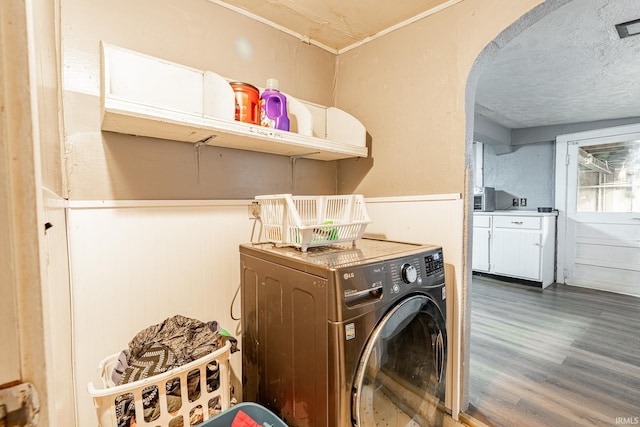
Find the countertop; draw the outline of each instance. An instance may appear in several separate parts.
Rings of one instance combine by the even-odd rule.
[[[558,215],[557,211],[548,212],[544,213],[537,212],[537,210],[498,210],[489,212],[481,211],[474,211],[474,215],[487,216],[532,216],[537,217],[552,216],[554,217]]]

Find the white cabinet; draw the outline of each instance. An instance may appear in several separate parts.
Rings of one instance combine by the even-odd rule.
[[[283,131],[235,121],[235,95],[227,80],[213,72],[195,69],[118,47],[102,43],[102,69],[101,74],[102,130],[128,134],[254,151],[328,161],[353,157],[367,157],[366,130],[359,121],[347,113],[334,107],[325,107],[300,100],[287,95],[288,113],[292,123],[291,131]]]
[[[493,234],[494,238],[493,243],[493,258],[494,262],[492,268],[493,273],[502,275],[520,277],[536,281],[540,281],[541,252],[540,248],[541,244],[541,235],[538,233],[524,233],[518,230],[503,228],[495,228]]]
[[[491,216],[480,216],[478,217],[474,217],[473,232],[473,244],[472,249],[473,253],[472,262],[472,268],[474,271],[489,272],[490,264],[490,247],[491,225]]]
[[[554,282],[555,258],[555,214],[496,212],[492,213],[474,213],[473,252],[473,260],[472,267],[475,271],[539,282],[543,288]],[[488,235],[487,239],[484,234],[485,229]],[[477,235],[480,242],[475,241]],[[487,257],[489,262],[486,266]]]

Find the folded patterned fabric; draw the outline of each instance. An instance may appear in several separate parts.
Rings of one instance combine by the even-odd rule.
[[[120,384],[120,380],[124,372],[128,365],[127,359],[129,355],[128,347],[120,353],[118,359],[118,363],[112,372],[111,379],[112,383],[114,383],[109,386]]]
[[[176,356],[171,349],[162,344],[152,344],[136,357],[130,358],[129,362],[120,379],[120,384],[124,384],[133,382],[166,372],[166,371],[175,367],[180,366],[177,362]]]
[[[118,385],[125,384],[140,380],[156,375],[161,374],[177,366],[175,356],[171,350],[165,346],[160,344],[154,344],[138,357],[131,359],[121,376]],[[158,404],[159,394],[158,386],[151,386],[144,389],[142,394],[143,400],[144,416],[145,420],[152,421],[160,417],[160,409]],[[135,407],[133,397],[118,396],[116,400],[116,411],[118,415],[119,426],[129,426],[135,418]],[[169,397],[173,391],[178,390],[178,398],[180,393],[179,384],[179,379],[167,381],[166,385],[167,399],[170,413],[175,404],[181,404],[181,399],[174,403]]]
[[[128,348],[121,353],[111,378],[115,385],[130,383],[163,373],[167,371],[203,357],[224,346],[228,340],[231,344],[231,352],[237,351],[237,340],[220,327],[216,321],[206,323],[180,315],[176,315],[159,324],[148,327],[137,334],[130,342]],[[145,421],[150,422],[160,417],[159,392],[157,385],[144,388],[142,395]],[[132,395],[123,395],[116,399],[116,411],[119,427],[130,427],[135,419],[135,405]],[[166,392],[169,413],[179,409],[182,403],[179,378],[166,382]],[[206,385],[209,392],[215,390],[220,386],[218,361],[212,361],[206,368]],[[187,378],[188,397],[191,402],[200,396],[200,379],[198,371],[192,371]],[[199,413],[191,413],[192,422],[203,415]],[[212,406],[208,411],[220,411],[219,407]]]
[[[141,331],[130,341],[129,346],[130,353],[128,361],[130,365],[132,358],[137,358],[144,354],[150,346],[158,344],[164,345],[172,351],[176,357],[176,362],[180,366],[207,355],[216,350],[220,347],[221,338],[219,334],[210,329],[208,324],[198,320],[179,315],[175,315],[156,325],[151,326]]]

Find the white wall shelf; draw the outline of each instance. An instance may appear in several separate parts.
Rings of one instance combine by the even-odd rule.
[[[194,69],[128,50],[102,43],[102,130],[127,134],[194,143],[204,142],[209,145],[328,161],[356,157],[367,157],[366,130],[359,121],[343,111],[332,107],[324,107],[298,100],[288,95],[290,117],[293,123],[292,132],[282,131],[235,121],[235,96],[227,80],[211,72]]]

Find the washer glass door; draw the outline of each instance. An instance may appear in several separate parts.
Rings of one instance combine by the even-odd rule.
[[[419,426],[424,427],[438,424],[443,412],[437,410],[440,402],[444,397],[444,391],[446,356],[446,329],[444,317],[432,299],[425,295],[416,295],[403,300],[389,311],[374,330],[365,348],[355,380],[353,414],[355,425],[359,427],[380,426]]]

